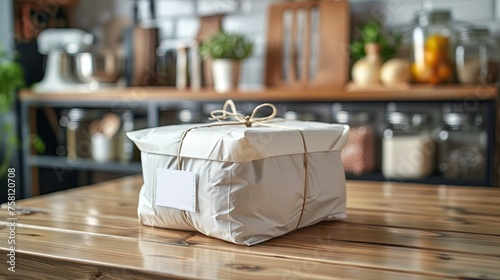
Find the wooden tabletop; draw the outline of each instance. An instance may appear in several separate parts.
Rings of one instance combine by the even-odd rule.
[[[352,181],[347,183],[348,206],[348,218],[340,222],[324,222],[251,247],[236,245],[202,235],[198,233],[160,229],[139,225],[136,216],[138,192],[142,181],[141,177],[131,177],[18,201],[17,218],[15,230],[15,273],[8,271],[9,264],[5,260],[9,250],[8,238],[11,234],[6,205],[0,211],[0,279],[70,279],[210,279],[500,279],[500,189],[419,185],[414,184]]]

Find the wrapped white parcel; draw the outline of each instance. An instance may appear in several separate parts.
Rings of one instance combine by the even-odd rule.
[[[288,121],[275,119],[265,123],[255,123],[250,128],[242,124],[201,124],[175,125],[134,131],[126,134],[140,149],[144,184],[140,192],[138,207],[140,224],[171,229],[197,231],[209,236],[235,243],[250,246],[304,227],[323,221],[342,219],[346,217],[346,199],[345,176],[339,152],[346,144],[349,126],[316,122]]]

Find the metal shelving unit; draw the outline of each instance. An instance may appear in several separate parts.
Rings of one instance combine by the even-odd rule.
[[[423,182],[439,184],[465,184],[491,186],[498,185],[499,155],[498,157],[500,135],[499,122],[500,117],[497,86],[472,86],[450,85],[437,86],[425,85],[416,85],[406,89],[361,89],[349,87],[343,88],[322,88],[308,89],[272,88],[259,91],[245,92],[233,92],[225,94],[218,94],[210,90],[203,90],[195,92],[187,91],[180,91],[173,88],[156,87],[144,88],[112,88],[86,93],[71,93],[37,94],[27,90],[21,91],[19,97],[21,132],[21,139],[26,139],[33,131],[32,123],[36,108],[74,108],[72,107],[142,110],[146,112],[147,122],[147,127],[155,127],[159,125],[159,111],[166,106],[201,106],[206,103],[213,102],[223,103],[227,98],[239,102],[272,102],[279,106],[285,104],[292,105],[296,107],[306,103],[332,104],[336,102],[411,102],[415,101],[434,102],[462,102],[487,104],[490,121],[487,129],[490,136],[488,144],[490,168],[487,180],[483,182],[463,182],[459,180],[448,180],[435,176],[419,182]],[[33,156],[29,141],[23,141],[22,160],[22,185],[23,197],[29,197],[33,195],[31,168],[50,167],[54,164],[60,164],[69,168],[82,171],[95,170],[129,173],[135,173],[140,172],[140,165],[137,161],[128,164],[116,163],[99,164],[89,160],[81,160],[77,166],[72,166],[66,157],[50,156]],[[378,180],[386,179],[379,173],[360,177],[347,176],[353,179]]]
[[[69,169],[74,170],[97,171],[101,171],[123,173],[140,173],[142,169],[140,162],[127,162],[129,163],[113,162],[99,163],[89,159],[80,159],[70,160],[65,157],[57,156],[46,156],[38,155],[36,156],[32,155],[28,157],[28,165],[32,167],[44,167],[48,168]]]

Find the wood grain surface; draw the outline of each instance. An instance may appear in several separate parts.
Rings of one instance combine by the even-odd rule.
[[[500,279],[500,190],[494,188],[435,186],[415,184],[351,181],[347,183],[348,206],[348,219],[338,222],[324,222],[251,247],[235,245],[194,232],[169,230],[138,225],[136,213],[137,200],[142,178],[135,176],[18,201],[16,232],[16,273],[8,272],[5,259],[8,249],[7,239],[9,234],[8,211],[0,208],[0,279],[278,279]]]
[[[382,88],[353,89],[349,87],[320,87],[310,88],[279,86],[258,90],[246,90],[230,92],[225,94],[220,94],[206,88],[199,91],[179,90],[172,87],[153,87],[107,88],[89,92],[78,93],[72,92],[48,93],[34,93],[29,90],[20,90],[19,97],[22,102],[42,102],[109,101],[112,106],[121,106],[150,101],[164,102],[187,101],[216,101],[223,102],[228,99],[236,101],[262,101],[266,102],[289,101],[406,101],[459,101],[474,102],[488,100],[496,100],[498,96],[498,88],[495,84],[490,86],[478,85],[437,85],[415,84],[406,89],[386,87]]]
[[[344,0],[334,1],[323,1],[307,0],[305,1],[281,1],[270,4],[268,11],[268,26],[266,44],[266,69],[264,78],[266,86],[272,87],[279,86],[302,88],[321,86],[339,87],[344,85],[348,77],[348,59],[347,50],[349,39],[349,2]],[[309,61],[315,61],[315,77],[309,77]],[[312,13],[318,14],[315,20],[317,27],[312,30],[311,25]],[[315,44],[315,48],[312,52],[310,49],[313,38],[319,38]],[[302,56],[302,67],[299,67],[299,56]],[[299,14],[304,15],[304,20],[300,20]],[[311,54],[313,53],[318,56],[313,58]],[[289,14],[289,20],[285,20]],[[298,48],[302,44],[302,49]]]

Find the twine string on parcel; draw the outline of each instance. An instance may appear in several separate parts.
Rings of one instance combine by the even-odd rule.
[[[276,117],[277,113],[277,109],[275,105],[268,103],[264,103],[259,105],[255,107],[250,116],[246,116],[237,112],[236,107],[234,103],[230,98],[225,103],[222,110],[214,110],[210,113],[211,117],[210,116],[209,120],[216,120],[220,122],[224,121],[229,117],[233,117],[240,123],[245,124],[246,127],[250,127],[254,123],[262,122],[266,122]],[[257,112],[263,107],[270,107],[273,111],[269,116],[261,117],[256,117]],[[230,107],[231,111],[227,111],[228,107]]]
[[[272,124],[267,122],[275,118],[277,114],[277,110],[276,106],[270,103],[264,103],[259,105],[254,108],[251,114],[246,116],[237,112],[234,102],[230,98],[223,104],[223,109],[213,110],[210,114],[209,120],[217,120],[218,122],[214,123],[198,125],[190,128],[184,131],[181,136],[177,156],[177,164],[178,170],[182,170],[182,162],[181,151],[184,140],[188,132],[197,128],[244,124],[247,127],[251,127],[253,123],[258,123],[263,126],[295,130],[300,134],[304,150],[303,160],[304,168],[304,178],[303,201],[298,221],[294,229],[297,229],[300,225],[301,220],[304,212],[308,187],[308,152],[304,134],[301,130],[281,125]],[[273,110],[270,115],[263,117],[256,117],[257,111],[264,107],[269,107]],[[227,121],[226,119],[233,117],[235,121]],[[228,111],[228,106],[232,110]]]
[[[299,218],[297,224],[294,229],[295,230],[299,227],[300,223],[301,222],[305,207],[307,192],[308,194],[308,154],[307,147],[304,135],[301,130],[297,130],[300,134],[301,136],[304,149],[304,156],[303,154],[304,160],[304,173],[305,171],[304,179],[303,200]]]
[[[255,107],[250,116],[246,116],[237,112],[236,107],[234,103],[230,98],[224,104],[222,110],[214,110],[210,113],[211,117],[210,116],[209,120],[216,120],[219,122],[214,123],[199,125],[190,128],[186,130],[182,133],[179,145],[177,156],[178,170],[181,170],[181,151],[184,139],[188,132],[194,129],[205,127],[209,127],[229,125],[234,125],[243,124],[247,127],[251,127],[252,123],[263,123],[268,121],[276,117],[277,113],[277,109],[275,105],[270,103],[264,103],[259,105]],[[273,110],[271,114],[267,116],[263,117],[256,117],[257,111],[264,107],[269,107]],[[225,121],[230,117],[235,118],[235,121]],[[228,107],[230,107],[231,111],[227,111]]]

